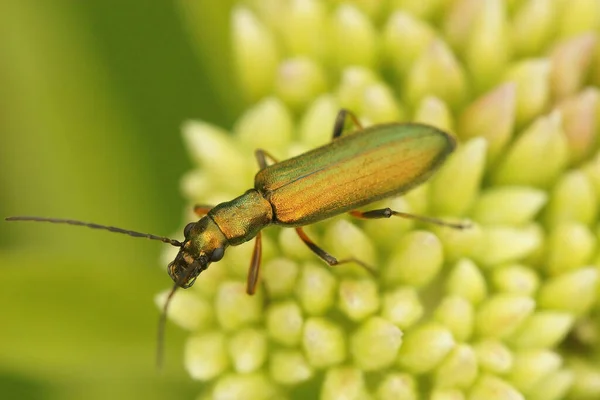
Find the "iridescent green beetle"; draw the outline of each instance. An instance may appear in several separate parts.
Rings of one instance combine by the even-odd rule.
[[[388,208],[366,211],[355,210],[378,200],[402,194],[424,182],[438,169],[456,146],[452,136],[432,126],[413,123],[390,123],[363,128],[354,114],[341,109],[334,124],[332,142],[293,158],[280,162],[264,150],[255,151],[260,170],[255,177],[254,187],[235,199],[215,206],[196,206],[195,211],[201,220],[187,224],[184,230],[184,241],[126,230],[119,228],[72,220],[32,217],[9,217],[7,221],[37,221],[78,225],[162,241],[181,248],[167,271],[175,283],[165,303],[161,326],[169,303],[177,288],[187,288],[192,286],[199,274],[213,262],[221,261],[228,246],[235,246],[256,238],[247,280],[247,294],[254,294],[257,285],[261,256],[261,230],[271,224],[295,228],[302,241],[319,257],[331,266],[352,261],[368,269],[367,265],[354,258],[339,260],[312,242],[301,227],[347,212],[357,218],[372,219],[400,216],[460,229],[465,228],[466,224],[452,224],[437,219],[399,212]],[[343,135],[348,118],[358,129]]]

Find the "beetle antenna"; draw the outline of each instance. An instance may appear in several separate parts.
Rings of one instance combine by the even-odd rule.
[[[182,286],[183,283],[187,281],[195,269],[194,267],[190,266],[185,274],[181,275],[174,284],[172,288],[169,292],[163,306],[161,314],[159,318],[157,337],[156,362],[157,368],[159,371],[162,369],[164,357],[164,342],[168,308],[173,297],[177,289]]]
[[[172,288],[169,292],[164,304],[162,310],[159,320],[157,335],[156,362],[156,364],[158,371],[161,371],[163,363],[164,357],[164,345],[165,331],[167,316],[167,311],[171,301],[175,292],[179,286],[179,282],[176,282]]]
[[[183,243],[179,241],[165,237],[124,229],[116,227],[103,225],[75,220],[56,218],[49,218],[30,216],[16,216],[4,218],[7,221],[22,221],[45,222],[59,224],[64,224],[88,227],[94,229],[106,230],[111,232],[125,234],[134,237],[138,237],[156,240],[178,247],[182,247]]]

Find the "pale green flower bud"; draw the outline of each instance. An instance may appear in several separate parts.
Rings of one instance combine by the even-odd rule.
[[[455,341],[450,331],[442,325],[434,323],[429,323],[410,330],[405,333],[404,340],[397,357],[398,365],[402,368],[417,374],[425,373],[430,371],[437,367],[445,358],[455,346]]]
[[[336,295],[337,281],[329,270],[323,265],[306,264],[301,269],[300,277],[296,285],[296,294],[303,310],[310,315],[321,315],[334,305]]]
[[[254,246],[252,242],[247,242],[238,246],[233,246],[227,249],[226,256],[224,264],[217,266],[217,268],[224,268],[228,269],[230,279],[232,278],[240,282],[246,282],[248,274],[248,270]],[[271,239],[265,235],[262,240],[263,248],[262,258],[263,262],[267,262],[272,258],[271,255],[273,247]]]
[[[293,123],[291,114],[282,101],[274,97],[270,97],[263,100],[243,114],[236,124],[235,131],[237,136],[244,146],[251,146],[254,148],[264,148],[273,154],[277,154],[283,151],[291,139],[293,132]],[[264,125],[264,121],[269,121],[268,125]],[[258,170],[258,166],[254,173]]]
[[[417,386],[417,381],[411,374],[403,373],[393,372],[384,376],[379,385],[376,392],[376,396],[377,400],[395,400],[399,399],[408,400],[416,400],[420,398]]]
[[[563,122],[564,130],[569,146],[570,161],[572,165],[577,164],[589,157],[592,153],[594,149],[594,144],[600,142],[596,134],[596,130],[600,122],[598,119],[598,109],[600,101],[600,91],[596,88],[588,88],[576,95],[560,103],[559,108],[563,116]]]
[[[326,319],[315,317],[310,317],[305,323],[302,338],[302,346],[305,354],[310,364],[316,368],[322,368],[339,364],[347,358],[345,337],[343,329]]]
[[[578,170],[574,170],[567,173],[561,177],[552,191],[546,215],[547,225],[550,227],[554,227],[563,222],[578,222],[589,226],[597,221],[598,209],[598,200],[592,184],[584,173]]]
[[[458,127],[457,132],[460,138],[467,140],[477,137],[484,137],[487,141],[488,146],[487,151],[487,164],[489,165],[496,160],[512,136],[515,123],[516,101],[516,85],[513,83],[506,83],[499,86],[473,102],[465,108],[458,120]]]
[[[397,284],[408,284],[418,286],[423,286],[432,280],[437,274],[441,268],[443,263],[443,256],[441,243],[437,237],[431,233],[426,231],[415,231],[401,237],[397,249],[382,272],[382,279],[385,284],[391,286]]]
[[[528,399],[537,400],[557,400],[565,398],[567,394],[570,390],[573,383],[574,374],[568,370],[563,369],[551,373],[537,383],[533,388],[528,391],[527,395]]]
[[[472,217],[478,222],[485,225],[497,225],[520,226],[524,225],[531,221],[547,202],[547,196],[544,191],[524,186],[506,186],[487,190],[480,195],[473,208]]]
[[[463,49],[469,38],[480,9],[484,3],[480,1],[472,1],[466,0],[455,2],[449,12],[445,17],[443,27],[444,33],[447,41],[451,44],[453,48],[457,48],[464,52],[465,50]]]
[[[341,106],[351,110],[359,115],[362,113],[362,109],[360,108],[363,104],[364,92],[369,85],[377,82],[378,81],[377,77],[372,70],[361,67],[347,67],[342,72],[341,81],[338,86],[337,93],[338,99]]]
[[[299,237],[295,230],[291,229],[282,229],[278,234],[278,244],[282,249],[284,254],[289,258],[304,261],[315,261],[314,254]],[[320,236],[309,226],[304,228],[303,228],[305,232],[311,239],[317,243],[321,242]]]
[[[550,348],[559,344],[566,336],[571,329],[575,321],[573,315],[568,313],[552,311],[539,311],[530,316],[517,330],[511,337],[510,340],[514,347],[523,349],[540,348]]]
[[[587,362],[580,359],[578,360],[573,360],[571,367],[575,373],[573,382],[573,386],[570,393],[573,398],[580,399],[595,399],[600,397],[600,370],[598,367],[597,361]]]
[[[383,301],[381,315],[385,319],[390,321],[394,324],[402,329],[408,328],[410,326],[420,319],[424,312],[424,308],[420,301],[417,291],[409,287],[404,288],[399,288],[390,292],[386,292],[383,296]]]
[[[552,93],[555,98],[561,99],[575,94],[582,86],[591,65],[593,50],[597,41],[596,35],[589,33],[568,39],[561,43],[553,49],[551,57],[552,64],[550,78],[550,82]]]
[[[252,328],[246,328],[235,333],[230,339],[228,345],[229,355],[235,370],[239,373],[246,373],[255,371],[262,366],[265,361],[267,354],[267,341],[264,333]]]
[[[423,98],[415,114],[414,121],[435,126],[450,133],[454,131],[454,124],[452,114],[443,101],[433,96],[429,96],[424,98]]]
[[[351,222],[347,220],[340,219],[328,225],[323,238],[323,246],[326,248],[339,259],[354,257],[371,266],[377,266],[374,246],[370,239],[364,232]],[[367,275],[365,269],[355,264],[336,266],[336,269],[345,269],[353,267],[363,275]]]
[[[596,298],[597,285],[600,272],[597,268],[590,267],[588,268],[581,268],[558,276],[550,279],[543,283],[538,294],[538,300],[540,308],[550,309],[568,312],[580,315],[588,311],[593,304]]]
[[[393,94],[390,88],[379,82],[367,86],[364,91],[362,101],[360,108],[362,115],[369,120],[371,124],[384,123],[390,121],[401,121],[405,119],[404,114]]]
[[[557,275],[580,267],[590,262],[594,253],[596,240],[592,232],[585,226],[578,223],[572,223],[566,222],[555,227],[551,232],[549,237],[545,269],[552,275]]]
[[[487,147],[485,139],[477,138],[466,143],[457,150],[453,156],[447,161],[430,182],[430,187],[431,205],[436,214],[461,216],[465,214],[471,207],[478,194],[486,163],[485,158]],[[452,185],[452,190],[448,190],[448,185]]]
[[[521,126],[526,122],[528,122],[541,113],[546,107],[550,97],[550,86],[549,82],[551,65],[549,60],[545,59],[531,59],[529,60],[521,61],[510,68],[505,77],[509,81],[515,83],[517,87],[517,97],[516,120],[517,125]]]
[[[402,11],[397,11],[390,16],[383,30],[383,43],[384,57],[392,66],[399,76],[405,74],[412,64],[435,37],[434,30],[424,22]]]
[[[237,76],[246,95],[250,100],[256,100],[269,93],[273,85],[273,79],[278,63],[279,57],[274,38],[271,33],[252,13],[248,8],[238,7],[232,13],[232,42]]]
[[[600,198],[600,151],[587,163],[582,167],[582,171],[584,172],[592,185],[595,191],[597,198]]]
[[[287,296],[293,294],[299,273],[299,268],[297,263],[286,258],[277,258],[266,263],[261,267],[262,271],[262,274],[269,297],[274,298],[278,298]]]
[[[501,341],[493,339],[486,339],[475,344],[474,347],[475,353],[477,357],[478,364],[482,369],[495,374],[504,374],[511,370],[513,365],[513,356],[510,351]]]
[[[341,399],[356,400],[365,399],[367,395],[363,373],[359,369],[348,367],[341,367],[339,368],[327,370],[320,395],[320,399],[325,400],[334,400]]]
[[[482,243],[474,257],[479,264],[486,266],[493,266],[501,264],[520,260],[534,253],[542,245],[543,239],[543,233],[538,225],[533,224],[520,228],[516,228],[501,226],[491,226],[483,230],[484,235]]]
[[[185,365],[186,369],[192,378],[204,381],[212,379],[216,377],[226,370],[229,366],[230,362],[228,354],[225,335],[221,332],[215,331],[193,336],[188,339],[185,348]]]
[[[294,301],[289,300],[275,304],[269,306],[266,317],[266,324],[269,337],[281,344],[289,346],[293,346],[299,344],[302,338],[303,318],[300,307]]]
[[[362,224],[362,228],[367,235],[376,246],[380,249],[384,249],[383,254],[390,254],[397,249],[399,239],[405,235],[409,231],[413,229],[416,224],[415,220],[404,218],[391,218],[385,220],[383,224],[374,221],[366,221]],[[387,201],[377,202],[368,207],[371,209],[376,209],[388,207],[394,210],[409,213],[414,213],[413,207],[409,203],[407,197],[398,197]]]
[[[275,91],[280,98],[294,109],[301,109],[307,105],[315,97],[325,91],[327,85],[323,69],[311,59],[306,57],[297,57],[299,58],[289,59],[282,62],[279,67],[275,85]]]
[[[186,122],[183,127],[183,136],[188,150],[195,163],[201,166],[213,184],[218,182],[223,189],[239,192],[248,182],[247,177],[251,177],[252,173],[244,174],[245,169],[245,157],[234,144],[234,142],[225,131],[209,124],[198,122]],[[220,167],[222,160],[228,160],[228,168],[224,168]]]
[[[310,104],[306,112],[305,112],[299,125],[299,137],[302,142],[314,147],[323,145],[327,143],[331,140],[334,122],[336,114],[339,110],[340,106],[333,95],[327,94],[318,97],[315,101]]]
[[[554,112],[549,115],[538,119],[519,136],[497,168],[493,176],[494,183],[501,185],[530,185],[543,188],[548,187],[564,169],[568,161],[568,145],[562,127],[562,119],[560,113]]]
[[[511,32],[513,48],[516,55],[523,56],[532,56],[537,54],[541,48],[545,48],[547,44],[551,39],[556,27],[555,19],[558,13],[558,2],[551,0],[532,0],[524,2],[515,15],[512,22],[512,32]]]
[[[424,1],[420,0],[391,0],[392,7],[394,7],[406,10],[413,15],[424,19],[428,19],[432,18],[439,13],[442,12],[448,2],[444,0],[428,0]]]
[[[573,0],[563,5],[568,8],[568,12],[564,12],[562,15],[560,29],[560,36],[565,37],[572,36],[576,34],[591,31],[597,32],[600,25],[600,6],[595,0]]]
[[[478,369],[477,358],[475,352],[470,346],[463,344],[457,344],[454,348],[448,355],[436,370],[434,381],[435,386],[441,388],[451,388],[468,389],[473,383],[477,377],[478,373]]]
[[[485,238],[483,230],[478,224],[473,224],[467,229],[453,229],[441,226],[433,226],[431,229],[440,240],[443,246],[444,253],[446,262],[453,263],[461,259],[476,256]],[[446,220],[458,222],[463,220],[448,218],[443,218]]]
[[[508,294],[497,294],[484,301],[477,310],[475,319],[476,333],[481,337],[504,338],[512,334],[526,319],[533,311],[535,307],[535,301],[529,297],[520,295]]]
[[[352,335],[350,339],[350,352],[354,364],[362,370],[367,371],[381,370],[392,365],[396,359],[398,351],[402,343],[402,332],[398,327],[384,319],[379,317],[372,317],[362,324]]]
[[[367,19],[364,14],[353,6],[346,4],[339,6],[329,22],[329,29],[324,39],[328,42],[327,52],[332,65],[339,69],[349,65],[358,65],[370,67],[374,65],[376,61],[378,52],[377,45],[377,34],[370,20]]]
[[[481,377],[471,389],[468,399],[471,400],[525,400],[525,397],[511,385],[502,379],[495,376],[486,374]]]
[[[561,357],[556,353],[546,350],[528,350],[515,353],[513,367],[508,377],[511,382],[520,390],[525,393],[532,389],[533,387],[549,374],[558,370],[562,363]]]
[[[473,331],[474,313],[473,305],[467,300],[459,296],[448,296],[443,299],[434,313],[434,318],[445,326],[450,329],[455,339],[460,342],[463,342],[469,339]]]
[[[465,400],[466,398],[465,394],[461,391],[456,389],[434,389],[431,393],[430,400]]]
[[[504,0],[489,0],[483,2],[471,31],[466,50],[466,63],[469,69],[475,86],[479,92],[489,89],[500,77],[510,57],[510,42],[508,33],[508,25]]]
[[[169,319],[181,327],[190,331],[198,331],[203,330],[211,326],[214,321],[214,314],[211,305],[206,301],[198,296],[194,293],[182,292],[173,298],[169,307]],[[155,296],[155,303],[159,309],[163,309],[170,290],[162,292]]]
[[[304,356],[300,351],[290,350],[279,350],[274,352],[269,362],[269,368],[271,377],[277,382],[283,384],[295,384],[303,382],[312,377],[313,371],[311,367],[307,362]]]
[[[480,270],[471,260],[463,259],[456,264],[451,271],[446,281],[446,289],[448,293],[462,297],[468,300],[472,303],[476,305],[486,298],[487,294],[487,287],[485,279]]]
[[[427,50],[418,58],[412,66],[407,76],[404,90],[405,96],[405,100],[411,105],[417,105],[424,97],[432,95],[437,97],[444,101],[450,108],[454,109],[462,105],[467,91],[467,85],[464,73],[460,65],[451,51],[444,42],[435,39],[429,46]],[[443,75],[444,79],[440,79]]]
[[[326,17],[325,6],[322,2],[311,0],[295,0],[288,3],[286,12],[279,16],[282,20],[281,27],[281,32],[285,46],[289,53],[293,55],[305,55],[317,57],[323,54],[325,50],[323,40],[324,30]]]
[[[375,281],[368,279],[353,280],[345,279],[340,282],[338,289],[338,307],[347,317],[354,321],[360,321],[373,314],[379,309],[380,301],[378,293],[378,287]]]
[[[534,270],[526,266],[518,264],[512,264],[496,268],[492,272],[491,279],[496,290],[500,292],[519,294],[527,296],[533,296],[536,292],[540,284],[540,278]]]
[[[268,378],[262,373],[254,373],[250,374],[229,374],[222,377],[215,384],[212,394],[212,399],[233,399],[256,400],[264,400],[273,399],[276,394],[276,390]]]
[[[247,296],[245,284],[238,282],[226,282],[221,284],[215,298],[215,310],[216,316],[222,328],[229,331],[236,330],[242,327],[259,321],[262,317],[262,304],[263,300],[260,290],[253,296]]]

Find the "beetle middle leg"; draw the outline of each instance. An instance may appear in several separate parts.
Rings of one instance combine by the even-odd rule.
[[[330,266],[333,266],[353,262],[359,265],[365,269],[370,273],[374,275],[375,271],[372,267],[365,263],[360,260],[353,257],[340,260],[330,254],[321,248],[317,245],[309,238],[301,227],[294,228],[295,229],[300,238],[309,248],[313,252]]]
[[[349,212],[349,214],[357,218],[364,219],[372,219],[389,218],[393,216],[416,220],[420,221],[453,228],[456,229],[463,229],[467,228],[471,225],[467,223],[452,223],[436,218],[423,216],[391,210],[390,208],[385,208],[383,209],[379,209],[367,211],[362,211],[354,210]]]
[[[338,113],[334,125],[332,137],[332,141],[336,139],[342,135],[345,129],[348,117],[354,125],[359,129],[363,129],[362,125],[354,113],[346,109],[341,109]]]

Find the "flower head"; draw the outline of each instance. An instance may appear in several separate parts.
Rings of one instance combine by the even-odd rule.
[[[185,365],[192,378],[207,383],[200,386],[205,396],[216,398],[350,398],[523,399],[596,398],[600,396],[600,223],[600,101],[600,3],[593,1],[554,2],[549,0],[510,1],[492,0],[421,1],[405,0],[340,2],[255,0],[232,10],[233,51],[240,85],[251,104],[231,132],[198,121],[184,124],[184,139],[197,168],[185,175],[181,187],[190,204],[216,204],[236,197],[252,186],[257,168],[252,150],[262,147],[281,160],[328,142],[338,109],[354,110],[364,125],[395,121],[418,121],[437,126],[456,136],[460,146],[433,178],[405,196],[372,205],[418,214],[475,221],[473,227],[462,231],[399,219],[359,221],[343,215],[306,228],[310,238],[338,258],[355,257],[377,268],[376,277],[353,264],[330,268],[320,261],[290,229],[268,228],[263,233],[263,262],[257,295],[245,295],[245,281],[253,244],[228,248],[225,258],[200,275],[194,287],[176,294],[168,317],[191,333],[185,349]],[[196,219],[190,211],[185,221]]]

